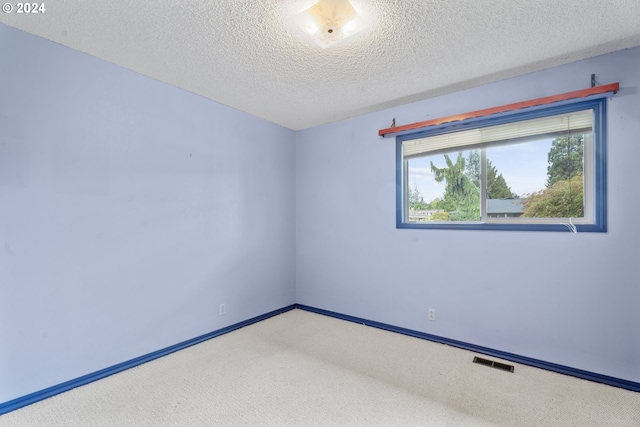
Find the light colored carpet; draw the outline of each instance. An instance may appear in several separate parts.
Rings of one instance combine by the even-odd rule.
[[[409,426],[640,426],[640,394],[516,364],[514,374],[471,363],[474,353],[300,310],[293,310],[101,380],[1,416],[0,427],[37,426]]]

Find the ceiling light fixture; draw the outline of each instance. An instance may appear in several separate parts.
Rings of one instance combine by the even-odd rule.
[[[314,41],[322,48],[326,48],[331,46],[343,39],[348,37],[358,32],[363,29],[365,25],[365,21],[361,18],[348,0],[321,0],[309,8],[294,17],[294,23],[306,33],[313,37]]]

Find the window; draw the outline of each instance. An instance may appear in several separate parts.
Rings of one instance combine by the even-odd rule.
[[[397,228],[433,228],[560,231],[606,231],[605,156],[605,98],[558,105],[441,125],[397,137]]]

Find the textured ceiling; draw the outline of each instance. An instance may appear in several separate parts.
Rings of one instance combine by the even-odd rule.
[[[1,22],[106,60],[292,129],[299,130],[422,99],[629,47],[640,45],[640,0],[351,0],[352,5],[371,24],[368,28],[328,49],[321,49],[292,23],[292,17],[318,0],[91,0],[55,0],[46,2],[46,13],[36,15],[0,14]]]

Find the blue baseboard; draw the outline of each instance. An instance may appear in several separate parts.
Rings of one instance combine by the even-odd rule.
[[[640,393],[640,383],[625,380],[535,359],[446,338],[339,313],[299,304],[294,304],[185,341],[165,348],[80,377],[0,404],[0,415],[4,414],[39,401],[145,363],[202,342],[266,319],[296,308],[381,329],[456,347],[514,362],[613,386]]]
[[[247,320],[185,341],[112,366],[54,386],[0,404],[0,415],[7,413],[36,402],[53,396],[131,368],[213,338],[280,314],[296,308],[294,304]]]
[[[300,304],[296,304],[296,308],[361,324],[389,331],[469,350],[478,353],[554,372],[629,390],[636,392],[640,392],[640,383],[630,381],[591,372],[518,355],[438,336],[369,320]]]

